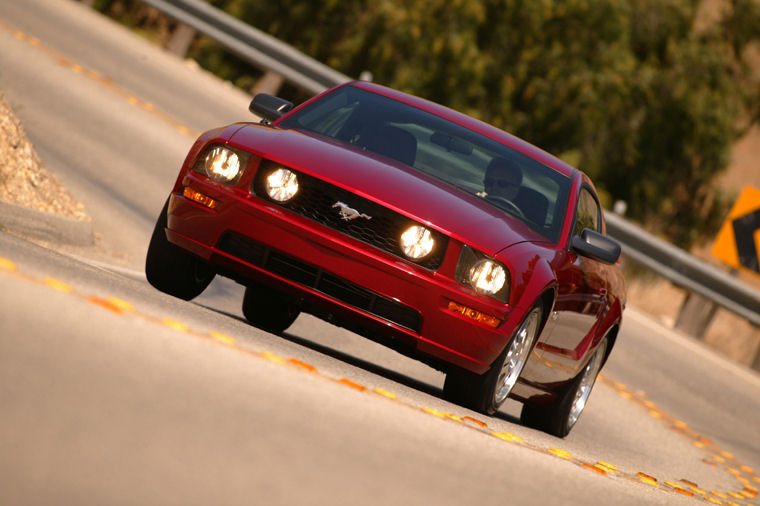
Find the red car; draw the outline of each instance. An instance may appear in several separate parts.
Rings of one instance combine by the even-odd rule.
[[[586,175],[526,142],[486,124],[426,100],[363,81],[341,85],[297,106],[271,95],[257,95],[249,108],[264,119],[260,124],[239,123],[206,132],[192,146],[154,229],[146,260],[146,279],[160,291],[188,300],[200,294],[218,273],[247,286],[241,310],[251,324],[276,334],[285,331],[303,310],[410,355],[446,373],[444,398],[492,415],[508,396],[523,401],[522,423],[564,437],[572,428],[617,337],[625,303],[624,282],[617,264],[621,247],[605,235],[605,222],[594,186]]]

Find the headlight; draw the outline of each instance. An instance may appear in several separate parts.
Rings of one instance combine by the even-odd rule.
[[[434,248],[435,242],[431,233],[427,228],[417,225],[413,225],[405,230],[401,236],[400,241],[401,249],[406,256],[413,260],[420,260],[429,254]]]
[[[491,295],[498,293],[504,286],[506,279],[506,270],[499,264],[490,260],[482,260],[470,269],[469,274],[470,282],[475,289],[481,292]]]
[[[195,165],[194,170],[216,181],[228,184],[232,184],[236,183],[242,172],[243,165],[240,156],[234,151],[226,147],[217,144],[206,151]]]
[[[480,292],[503,302],[508,302],[509,296],[509,273],[505,266],[499,262],[470,247],[463,245],[458,262],[455,275],[457,281]]]
[[[296,174],[290,170],[280,167],[269,174],[265,179],[264,184],[266,192],[273,200],[283,203],[292,199],[299,190],[299,186]]]

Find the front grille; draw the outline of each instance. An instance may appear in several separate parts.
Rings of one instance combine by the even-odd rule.
[[[264,177],[270,173],[269,168],[275,165],[271,162],[264,160],[252,184],[252,190],[255,195],[287,209],[297,214],[411,262],[402,252],[398,241],[404,230],[417,222],[385,207],[334,185],[291,169],[298,175],[299,191],[292,200],[284,204],[271,200],[264,189]],[[429,255],[415,264],[434,271],[439,268],[443,260],[448,242],[448,236],[432,229],[436,247]],[[348,220],[343,218],[337,205],[339,201],[358,212],[361,216]]]
[[[351,306],[362,310],[417,333],[420,331],[421,318],[419,312],[412,308],[329,272],[318,268],[284,253],[271,249],[244,236],[228,231],[220,239],[217,245],[217,249],[286,279],[315,290]]]

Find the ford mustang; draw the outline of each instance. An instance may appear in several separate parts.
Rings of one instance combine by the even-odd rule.
[[[621,247],[607,236],[602,209],[593,184],[585,174],[532,145],[501,130],[437,104],[375,84],[356,82],[342,84],[296,107],[281,98],[259,93],[249,108],[263,120],[226,126],[203,133],[190,149],[154,229],[146,259],[146,278],[158,290],[189,301],[200,294],[218,273],[246,286],[241,312],[250,323],[272,333],[283,333],[303,311],[382,343],[445,372],[444,398],[481,412],[492,415],[509,396],[523,403],[521,423],[564,438],[575,424],[618,335],[625,303],[624,282],[617,263]]]

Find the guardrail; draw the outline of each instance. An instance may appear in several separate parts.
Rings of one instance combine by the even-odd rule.
[[[279,74],[287,81],[298,87],[315,94],[352,79],[303,54],[286,44],[230,16],[200,0],[142,0],[175,19],[214,39],[235,54],[259,68]],[[624,255],[656,272],[682,288],[698,294],[746,319],[755,325],[760,326],[760,294],[726,273],[655,237],[628,221],[612,213],[607,213],[608,234],[621,243]],[[755,362],[760,362],[760,352]]]
[[[200,0],[141,0],[180,22],[215,40],[240,58],[259,68],[281,75],[285,80],[299,88],[314,94],[319,93],[336,85],[353,79],[305,55],[294,48]]]
[[[755,325],[760,326],[760,294],[737,279],[716,267],[694,257],[683,250],[655,237],[628,221],[612,213],[606,213],[606,218],[609,235],[621,243],[624,255],[663,276],[678,286],[698,294],[743,317]]]

